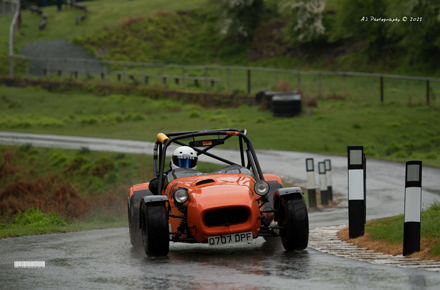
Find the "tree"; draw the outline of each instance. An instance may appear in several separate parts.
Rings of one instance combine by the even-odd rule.
[[[364,40],[373,43],[381,40],[386,37],[386,30],[389,25],[384,25],[384,22],[378,21],[371,21],[371,16],[377,19],[386,18],[386,0],[365,0],[361,1],[345,0],[341,0],[338,13],[336,19],[334,34],[331,40],[345,39]]]
[[[436,1],[418,0],[396,0],[390,1],[387,10],[388,17],[401,19],[401,22],[394,22],[389,25],[388,37],[395,39],[399,47],[404,50],[407,56],[406,60],[410,65],[419,64],[430,64],[435,70],[440,63],[440,2]]]
[[[306,43],[317,39],[323,35],[325,31],[325,28],[322,22],[323,14],[325,10],[326,4],[325,0],[312,0],[308,1],[294,0],[288,0],[280,3],[279,9],[282,14],[289,16],[291,20],[287,26],[287,38],[293,43]]]
[[[259,25],[264,7],[263,0],[210,0],[210,6],[214,8],[219,15],[220,33],[224,38],[228,37],[237,38],[242,40],[247,39],[251,39],[255,30]]]

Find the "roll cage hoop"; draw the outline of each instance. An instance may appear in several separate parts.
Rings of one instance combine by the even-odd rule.
[[[213,148],[224,143],[223,142],[236,135],[239,139],[241,166],[251,169],[254,173],[256,180],[265,180],[254,149],[250,140],[247,136],[247,132],[246,129],[241,130],[235,129],[216,129],[214,130],[178,132],[164,134],[160,133],[158,135],[154,147],[154,176],[159,177],[164,175],[164,171],[166,155],[166,151],[170,144],[174,143],[183,146],[188,146],[192,148],[196,151],[198,156],[205,155],[230,165],[240,165],[236,163],[211,153],[207,151]],[[218,139],[202,140],[195,140],[195,137],[200,137],[203,136],[216,136]],[[159,182],[158,187],[161,192],[163,183],[163,178],[159,178]],[[179,140],[191,138],[194,140],[187,144]],[[246,154],[248,165],[245,164],[245,156]],[[203,150],[196,147],[205,147]],[[243,143],[245,144],[245,148],[243,147]]]

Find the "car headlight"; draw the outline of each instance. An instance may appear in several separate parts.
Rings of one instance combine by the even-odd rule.
[[[261,196],[266,195],[269,191],[270,187],[268,183],[262,180],[260,180],[255,184],[254,189],[256,193],[257,194]]]
[[[180,187],[174,191],[174,200],[179,203],[181,204],[185,203],[188,199],[189,195],[188,194],[188,189],[181,187]]]

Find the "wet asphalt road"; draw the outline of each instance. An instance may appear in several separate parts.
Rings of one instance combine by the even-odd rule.
[[[286,253],[278,239],[267,241],[259,237],[251,244],[214,248],[203,245],[171,244],[169,257],[163,258],[149,258],[139,249],[134,249],[129,243],[128,228],[112,229],[0,239],[0,289],[207,289],[418,289],[440,289],[440,273],[421,270],[399,268],[388,266],[375,265],[325,254],[309,248],[303,251]],[[382,217],[403,213],[404,164],[367,160],[367,219]],[[334,189],[347,196],[347,162],[345,157],[319,155],[306,153],[260,150],[257,152],[263,171],[305,180],[305,158],[314,157],[316,163],[327,158],[332,160]],[[15,134],[0,131],[0,144],[32,143],[36,146],[78,148],[86,145],[92,150],[96,150],[152,154],[151,144],[137,141],[117,141],[98,139]],[[309,213],[311,228],[334,225],[347,224],[347,208],[344,202],[339,207]],[[440,200],[440,169],[423,167],[423,204],[427,205],[433,200]],[[45,261],[45,268],[29,269],[14,269],[14,261]],[[221,153],[234,155],[231,151],[226,150]]]

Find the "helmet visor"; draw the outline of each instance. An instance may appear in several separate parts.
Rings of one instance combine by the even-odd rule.
[[[183,156],[184,157],[177,156],[173,156],[172,159],[173,164],[181,168],[192,168],[196,166],[197,164],[197,157],[190,159],[189,157]]]

